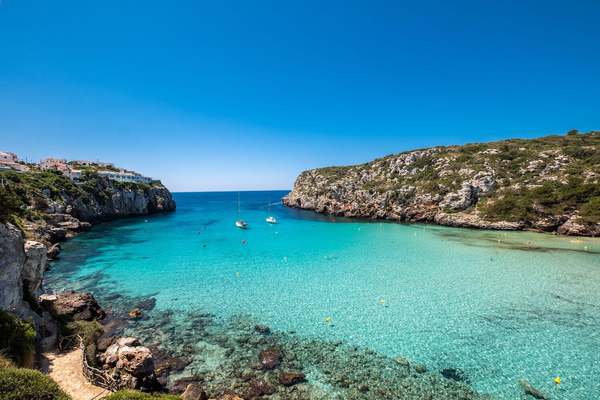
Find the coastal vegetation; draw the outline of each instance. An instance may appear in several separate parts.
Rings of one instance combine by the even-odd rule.
[[[32,364],[33,356],[35,349],[36,332],[33,326],[30,322],[22,320],[5,311],[0,309],[0,354],[2,357],[0,364],[5,365],[12,363],[20,366]]]
[[[564,135],[549,136],[533,139],[514,139],[495,142],[468,144],[461,146],[442,146],[405,152],[387,156],[361,165],[321,168],[303,172],[298,178],[291,193],[284,201],[290,206],[312,209],[321,212],[357,217],[432,222],[448,225],[506,229],[529,229],[590,236],[600,235],[600,131],[583,133],[573,130]]]
[[[70,397],[61,390],[57,384],[52,379],[40,372],[35,370],[23,368],[0,368],[0,399],[5,400],[70,400]]]

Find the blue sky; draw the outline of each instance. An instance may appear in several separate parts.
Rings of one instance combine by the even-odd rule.
[[[307,168],[360,162],[411,148],[565,132],[573,127],[583,131],[600,128],[600,1],[388,1],[237,1],[92,1],[0,0],[0,150],[11,150],[33,160],[48,156],[107,160],[161,179],[174,191],[290,188],[298,172]]]

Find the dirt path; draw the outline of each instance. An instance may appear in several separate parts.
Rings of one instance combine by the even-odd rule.
[[[73,400],[85,400],[98,399],[107,396],[110,392],[102,388],[93,385],[87,381],[82,372],[82,352],[79,348],[68,352],[58,353],[50,352],[44,353],[44,361],[42,367],[43,371],[49,375],[53,380],[57,382],[61,389],[71,396]]]

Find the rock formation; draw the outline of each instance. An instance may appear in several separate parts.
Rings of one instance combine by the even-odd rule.
[[[581,133],[571,132],[564,136],[552,136],[529,140],[514,140],[459,146],[437,147],[400,153],[355,166],[319,168],[302,172],[297,179],[291,192],[282,200],[286,205],[340,216],[413,222],[427,222],[451,226],[513,230],[522,229],[553,232],[571,235],[596,236],[600,235],[600,142],[600,132]]]

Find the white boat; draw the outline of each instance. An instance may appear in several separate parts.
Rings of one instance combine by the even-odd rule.
[[[269,215],[271,210],[271,206],[270,197],[269,195],[268,208],[268,215],[266,219],[266,222],[270,224],[276,224],[278,223],[276,218],[273,216]]]
[[[247,229],[248,227],[248,223],[242,219],[240,217],[240,194],[238,191],[238,218],[235,223],[235,226],[241,229]]]

